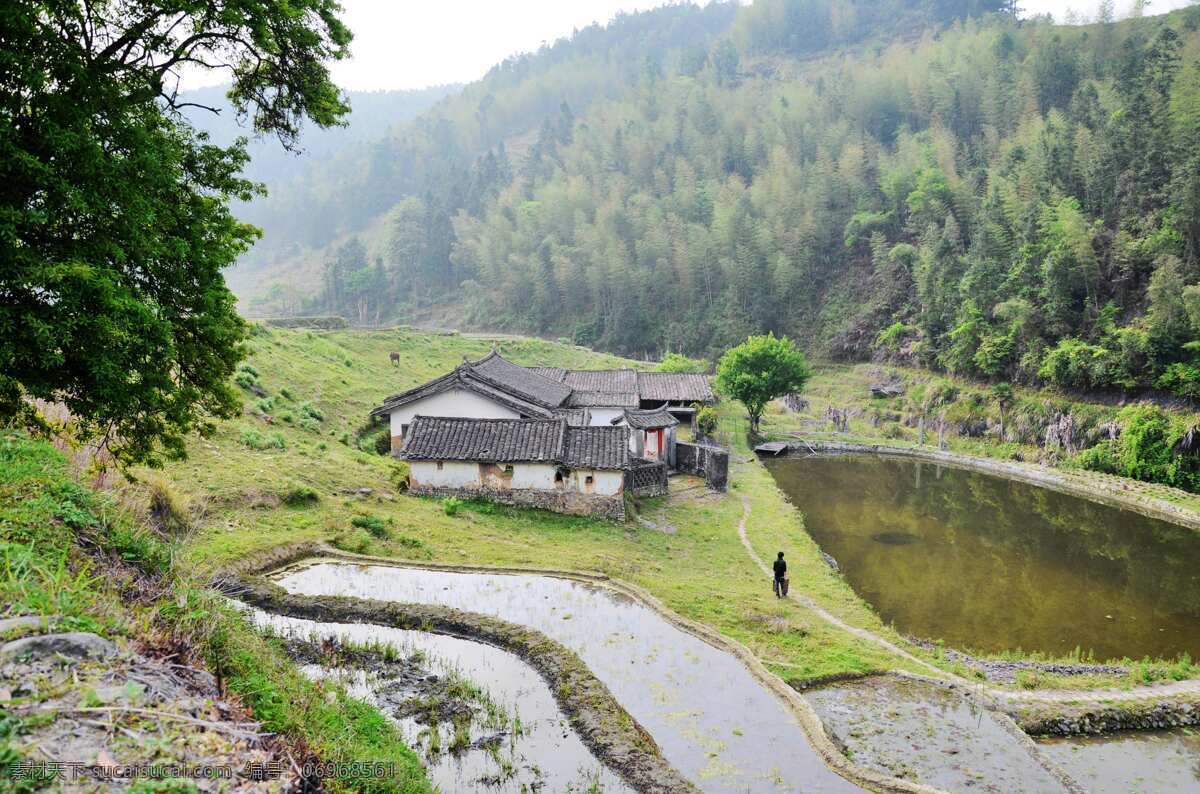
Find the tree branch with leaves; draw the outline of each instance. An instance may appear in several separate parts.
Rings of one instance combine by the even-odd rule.
[[[120,464],[152,463],[184,455],[186,434],[238,413],[241,401],[229,381],[244,352],[245,327],[221,273],[258,237],[258,231],[232,217],[229,200],[247,200],[262,189],[239,175],[247,159],[244,140],[228,148],[213,145],[180,116],[179,82],[183,69],[226,70],[232,75],[231,102],[257,133],[277,136],[285,147],[294,147],[305,119],[324,127],[339,123],[349,108],[330,78],[326,63],[346,57],[351,36],[333,0],[34,0],[12,6],[0,21],[0,235],[0,420],[46,429],[36,401],[59,403],[71,413],[78,437],[103,440]]]
[[[788,394],[801,392],[812,374],[803,354],[790,339],[775,337],[772,332],[764,336],[751,336],[744,343],[727,351],[717,365],[716,387],[719,392],[743,403],[747,409],[751,423],[751,432],[757,433],[766,405],[772,400]]]

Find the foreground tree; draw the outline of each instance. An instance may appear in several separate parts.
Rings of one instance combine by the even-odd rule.
[[[243,141],[228,149],[212,145],[181,118],[180,70],[227,69],[232,77],[231,103],[258,133],[277,135],[284,146],[294,147],[305,117],[322,126],[336,124],[349,109],[329,77],[325,61],[346,57],[350,34],[337,17],[340,7],[330,0],[30,0],[10,5],[0,17],[0,301],[0,420],[48,428],[34,400],[62,403],[70,412],[78,437],[99,438],[122,464],[151,462],[183,455],[185,434],[238,411],[240,400],[228,382],[243,352],[244,327],[221,274],[257,237],[257,229],[238,222],[227,209],[230,198],[248,199],[258,188],[238,175],[246,160]]]
[[[752,432],[757,433],[762,415],[767,404],[772,400],[787,394],[800,392],[812,375],[802,352],[788,338],[777,338],[770,332],[765,336],[751,336],[742,344],[726,352],[718,362],[716,384],[718,391],[745,404],[750,417]]]

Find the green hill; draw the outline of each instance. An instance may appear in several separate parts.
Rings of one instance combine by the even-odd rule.
[[[330,247],[305,249],[286,260],[309,275],[310,294],[276,292],[256,310],[276,312],[284,302],[302,310],[340,313],[361,324],[451,314],[472,325],[559,336],[617,352],[678,350],[710,356],[753,331],[771,330],[800,338],[814,353],[846,359],[877,357],[978,377],[1079,388],[1168,389],[1190,396],[1200,389],[1193,349],[1199,314],[1200,250],[1200,9],[1076,27],[1014,18],[1000,4],[802,0],[762,0],[747,8],[677,6],[627,17],[508,63],[359,157],[341,184],[327,184],[329,204],[290,208],[291,223],[326,230]]]

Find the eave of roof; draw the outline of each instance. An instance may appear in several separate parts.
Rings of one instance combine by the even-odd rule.
[[[572,407],[599,407],[622,408],[636,408],[639,404],[638,394],[632,393],[619,393],[584,391],[573,391],[568,400],[568,405]]]
[[[618,417],[611,420],[613,425],[623,421],[631,427],[638,429],[652,429],[672,427],[679,425],[679,421],[664,409],[632,410],[627,409]]]
[[[417,416],[413,419],[400,454],[403,459],[414,461],[460,461],[506,463],[556,463],[572,468],[618,470],[626,468],[629,462],[628,427],[573,427],[564,419],[479,419]]]

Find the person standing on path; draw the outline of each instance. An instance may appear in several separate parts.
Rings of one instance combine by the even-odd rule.
[[[784,552],[780,551],[773,565],[774,578],[773,587],[774,592],[777,598],[781,598],[787,595],[787,583],[786,578],[787,564],[784,558]]]

